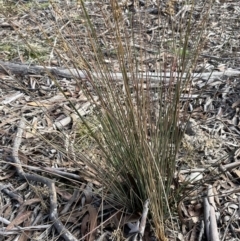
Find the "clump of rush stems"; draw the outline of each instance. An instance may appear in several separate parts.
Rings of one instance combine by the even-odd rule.
[[[97,94],[98,100],[95,105],[99,107],[97,115],[100,126],[99,131],[101,135],[96,136],[92,132],[104,157],[103,162],[99,165],[99,161],[92,161],[88,164],[95,170],[98,179],[117,202],[125,206],[130,210],[142,210],[142,205],[146,199],[150,199],[150,214],[154,224],[157,236],[160,240],[164,240],[164,221],[171,216],[173,201],[178,198],[172,187],[175,170],[176,159],[183,132],[179,124],[187,121],[185,114],[181,109],[180,95],[191,85],[191,73],[194,69],[203,43],[203,32],[205,24],[204,19],[192,36],[192,15],[194,8],[193,2],[187,20],[165,25],[159,36],[159,58],[166,58],[167,54],[161,55],[162,47],[167,41],[166,31],[172,31],[171,41],[167,51],[172,51],[171,57],[167,66],[163,64],[153,73],[145,74],[139,70],[144,67],[140,59],[144,59],[143,50],[136,53],[131,44],[144,45],[140,38],[135,39],[133,24],[127,27],[124,21],[118,1],[110,0],[112,19],[106,21],[114,40],[112,44],[118,61],[121,83],[116,81],[117,77],[115,72],[104,63],[103,53],[94,24],[88,14],[83,1],[81,1],[82,10],[86,18],[86,24],[91,43],[94,58],[91,64],[92,68],[88,73],[91,86],[91,91],[85,89],[85,93],[92,101]],[[139,27],[139,35],[144,39],[144,31]],[[82,60],[86,61],[85,56],[81,55]],[[173,29],[178,28],[178,35]],[[154,81],[153,76],[159,76]]]
[[[81,84],[84,94],[96,105],[96,115],[98,126],[98,136],[91,132],[97,143],[103,157],[102,163],[92,160],[87,164],[97,173],[96,178],[105,188],[106,194],[110,193],[112,199],[132,211],[141,210],[145,200],[150,199],[150,214],[154,224],[157,236],[160,240],[164,240],[164,223],[171,215],[173,201],[178,198],[175,190],[171,189],[173,182],[177,155],[183,132],[180,125],[188,120],[181,108],[180,96],[191,84],[191,73],[194,69],[203,43],[203,32],[205,25],[204,19],[193,34],[192,14],[194,10],[194,3],[192,3],[187,20],[182,20],[177,23],[166,24],[159,34],[158,58],[164,60],[171,53],[168,63],[160,64],[154,73],[149,72],[145,73],[140,71],[143,67],[144,51],[137,51],[132,47],[134,44],[142,46],[144,42],[138,36],[144,37],[144,30],[140,28],[135,40],[134,24],[126,25],[117,0],[110,0],[112,14],[111,18],[104,19],[113,40],[111,44],[114,49],[119,69],[118,74],[104,62],[104,55],[94,21],[90,18],[84,1],[80,1],[86,23],[86,27],[92,52],[92,58],[90,62],[80,51],[77,59],[92,67],[88,72],[88,86]],[[172,30],[171,41],[167,40],[166,32]],[[168,42],[167,50],[162,54],[164,44]],[[74,53],[70,51],[70,56],[74,63]],[[94,100],[94,95],[98,97],[97,101]],[[77,60],[74,65],[78,66]]]
[[[80,88],[95,107],[93,111],[94,123],[85,122],[84,116],[80,116],[81,120],[86,126],[96,142],[102,156],[101,162],[97,159],[90,159],[87,164],[93,169],[96,174],[95,179],[104,186],[106,198],[110,197],[117,202],[131,211],[141,210],[145,200],[150,199],[150,215],[155,227],[156,235],[160,240],[165,240],[164,222],[170,218],[174,209],[173,204],[177,199],[176,192],[172,187],[174,176],[177,155],[184,129],[180,126],[185,124],[188,118],[181,104],[180,97],[191,85],[191,74],[195,69],[197,60],[204,43],[204,34],[207,18],[205,14],[196,26],[193,21],[193,14],[195,5],[194,1],[189,2],[189,8],[184,18],[180,16],[177,20],[169,16],[164,25],[160,16],[158,20],[159,28],[157,39],[157,45],[150,42],[146,47],[146,30],[141,25],[137,29],[134,24],[142,19],[135,19],[133,13],[129,12],[127,16],[130,21],[126,22],[126,15],[117,0],[109,0],[110,11],[108,17],[103,7],[101,14],[111,38],[111,43],[102,43],[106,40],[99,33],[93,18],[88,11],[87,2],[80,0],[81,11],[85,24],[85,31],[89,46],[89,53],[84,53],[77,44],[75,24],[67,24],[57,33],[58,37],[64,44],[65,53],[77,69],[86,68],[87,80],[78,81]],[[155,57],[159,62],[154,72],[142,71],[145,67],[143,60],[147,58],[144,50],[152,48],[155,52]],[[117,61],[117,71],[106,63],[103,45],[110,46]],[[64,62],[66,62],[60,50],[54,48],[55,54]],[[91,131],[94,124],[96,125],[95,131]],[[63,36],[70,36],[70,41]],[[136,45],[141,47],[136,51]],[[55,3],[50,3],[56,8]],[[143,18],[145,14],[140,14]]]

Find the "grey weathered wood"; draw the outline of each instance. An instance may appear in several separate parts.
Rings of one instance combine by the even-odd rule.
[[[30,74],[35,74],[39,75],[44,74],[50,74],[58,77],[67,78],[71,78],[88,79],[88,75],[86,71],[72,68],[48,67],[36,65],[29,65],[25,64],[17,63],[6,62],[0,61],[0,72],[5,73],[23,76]],[[159,82],[163,81],[163,80],[167,82],[171,80],[173,76],[184,79],[188,76],[184,72],[183,74],[174,72],[158,72],[154,73],[150,72],[146,72],[144,73],[139,73],[134,77],[137,79],[147,79],[153,82]],[[191,76],[194,79],[210,80],[213,79],[218,78],[224,75],[227,76],[240,76],[240,70],[232,69],[228,69],[223,72],[216,71],[204,73],[192,73]],[[114,72],[110,74],[113,81],[122,81],[123,77],[122,73],[116,73]],[[91,77],[102,78],[104,77],[101,73],[91,72]],[[131,73],[128,73],[128,78],[132,78]],[[108,75],[109,77],[109,72]]]

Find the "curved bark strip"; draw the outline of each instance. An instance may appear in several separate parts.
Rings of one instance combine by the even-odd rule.
[[[4,73],[18,75],[22,76],[30,74],[37,74],[39,75],[47,73],[57,77],[68,78],[89,79],[90,76],[88,76],[87,71],[71,68],[50,67],[35,65],[29,65],[25,64],[17,63],[6,62],[0,61],[0,73]],[[166,82],[171,80],[175,78],[179,78],[184,79],[190,75],[186,73],[181,74],[176,72],[164,72],[159,73],[155,72],[149,72],[141,73],[137,74],[136,79],[142,80],[143,79],[147,79],[153,82],[160,82],[164,80],[166,84]],[[236,69],[228,69],[223,72],[217,71],[202,73],[192,73],[191,78],[196,79],[209,80],[218,78],[224,75],[227,76],[240,76],[240,70]],[[123,81],[123,77],[122,73],[117,73],[113,72],[111,77],[113,81]],[[91,73],[91,77],[101,78],[103,73],[97,73],[93,72],[95,73]],[[132,73],[127,73],[130,78]]]
[[[39,182],[48,186],[49,190],[50,204],[50,218],[53,223],[54,226],[62,237],[67,241],[77,241],[77,239],[66,229],[62,223],[58,218],[57,207],[57,197],[56,193],[55,184],[51,179],[35,174],[31,174],[25,173],[22,167],[19,157],[18,153],[21,142],[22,136],[25,126],[25,122],[23,118],[22,118],[19,125],[16,137],[14,141],[13,149],[12,154],[13,161],[16,165],[17,172],[20,178],[29,181]]]

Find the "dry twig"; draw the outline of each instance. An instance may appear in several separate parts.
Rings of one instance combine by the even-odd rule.
[[[17,172],[20,178],[30,181],[39,182],[48,186],[49,190],[50,204],[50,218],[53,223],[54,226],[62,237],[67,241],[77,241],[77,239],[66,229],[62,223],[58,218],[57,207],[57,199],[55,185],[54,181],[48,178],[35,174],[29,174],[24,172],[22,167],[21,162],[18,156],[18,153],[22,138],[22,135],[25,127],[25,123],[24,118],[22,118],[19,125],[16,137],[14,141],[14,144],[12,153],[13,161],[16,165]]]

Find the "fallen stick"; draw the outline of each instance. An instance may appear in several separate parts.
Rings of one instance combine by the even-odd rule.
[[[66,229],[62,223],[58,218],[57,207],[57,197],[56,193],[55,184],[51,179],[35,174],[29,174],[24,172],[19,157],[18,153],[21,142],[22,136],[25,126],[25,122],[23,118],[22,118],[20,122],[14,143],[13,147],[12,156],[13,161],[16,165],[16,169],[18,174],[21,179],[26,179],[29,183],[30,181],[39,182],[48,186],[49,190],[50,204],[50,214],[49,216],[54,226],[62,237],[63,238],[67,241],[77,241],[77,239]]]
[[[18,75],[23,76],[31,74],[39,75],[44,74],[48,74],[59,77],[72,79],[71,78],[85,79],[86,81],[90,77],[102,78],[103,77],[102,73],[91,72],[90,76],[87,71],[73,68],[48,67],[47,66],[31,65],[16,63],[6,62],[0,61],[0,72],[3,73]],[[175,78],[180,78],[184,79],[188,77],[187,73],[182,74],[177,72],[167,72],[161,71],[163,72],[149,72],[139,73],[134,77],[140,80],[147,79],[153,82],[160,82],[165,81],[165,83]],[[223,72],[217,71],[202,73],[192,73],[190,78],[196,79],[209,80],[218,78],[222,76],[240,76],[240,70],[234,69],[228,69]],[[123,81],[123,77],[122,73],[112,72],[114,73],[110,73],[113,81]],[[131,73],[127,73],[128,78],[132,77]]]

